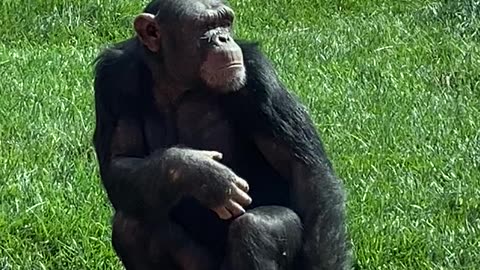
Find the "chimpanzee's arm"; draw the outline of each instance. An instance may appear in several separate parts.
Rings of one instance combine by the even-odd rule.
[[[240,205],[248,205],[251,200],[244,190],[248,190],[248,185],[244,180],[238,177],[227,167],[216,161],[221,159],[221,154],[214,151],[206,151],[175,147],[164,147],[150,154],[145,153],[142,129],[138,120],[125,116],[121,118],[108,120],[108,114],[99,114],[97,118],[97,126],[95,136],[95,142],[102,180],[113,205],[116,209],[142,216],[158,218],[166,217],[171,207],[184,195],[190,195],[199,200],[202,204],[216,212],[222,218],[229,218],[230,214],[237,215],[244,211]]]
[[[228,97],[228,109],[242,129],[251,134],[253,139],[265,157],[281,174],[284,178],[292,183],[292,192],[293,208],[301,217],[304,227],[304,243],[302,252],[303,268],[308,270],[319,269],[345,269],[348,263],[348,251],[346,235],[344,191],[341,183],[336,177],[313,124],[305,109],[284,87],[278,79],[273,68],[269,62],[254,45],[242,45],[246,64],[248,80],[246,87],[238,92]]]
[[[190,160],[182,155],[182,149],[174,147],[160,149],[150,155],[146,154],[141,126],[138,120],[128,117],[124,117],[110,121],[101,119],[109,116],[104,114],[98,116],[97,121],[96,143],[102,179],[113,206],[124,211],[149,216],[152,211],[157,216],[165,215],[172,205],[188,190],[185,184],[185,175],[179,176],[183,167]],[[111,129],[110,133],[101,133],[107,129]],[[106,147],[100,143],[107,143]]]
[[[177,184],[169,184],[168,168],[162,165],[165,158],[163,149],[149,156],[145,145],[142,122],[142,116],[140,108],[141,96],[138,82],[142,79],[148,84],[148,77],[141,78],[142,74],[147,74],[148,70],[144,68],[135,53],[135,40],[131,40],[105,51],[97,59],[95,74],[95,96],[96,124],[94,138],[94,144],[100,168],[100,174],[110,200],[115,209],[144,216],[147,211],[166,209],[180,196]],[[158,211],[159,216],[163,211]]]

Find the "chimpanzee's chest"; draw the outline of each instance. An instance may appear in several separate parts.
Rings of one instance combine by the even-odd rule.
[[[232,166],[233,158],[239,159],[241,155],[238,151],[238,144],[246,144],[235,130],[234,124],[223,111],[219,100],[214,96],[198,94],[192,94],[183,98],[177,106],[175,113],[175,122],[176,126],[178,143],[197,149],[206,150],[214,150],[223,153],[223,162]]]
[[[223,153],[224,157],[223,161],[230,163],[234,156],[239,159],[239,153],[234,153],[236,146],[243,144],[242,136],[238,136],[233,123],[223,111],[218,97],[207,93],[193,92],[186,93],[173,105],[165,101],[167,98],[160,96],[156,96],[154,113],[146,114],[144,130],[145,134],[146,144],[150,153],[160,148],[180,145],[196,149],[205,150],[214,150]]]

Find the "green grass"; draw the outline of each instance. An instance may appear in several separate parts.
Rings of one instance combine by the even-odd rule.
[[[237,36],[259,40],[277,68],[282,79],[289,88],[296,92],[309,108],[326,145],[332,160],[348,191],[348,223],[358,269],[480,269],[480,2],[475,0],[390,0],[337,0],[294,1],[230,0],[237,13]],[[2,0],[0,7],[0,269],[117,269],[120,265],[110,245],[110,226],[111,210],[100,182],[91,140],[94,123],[92,80],[92,61],[102,47],[132,35],[131,19],[142,9],[142,1],[116,0],[37,0]]]

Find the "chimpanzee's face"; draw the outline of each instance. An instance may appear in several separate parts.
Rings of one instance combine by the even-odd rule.
[[[210,88],[219,92],[227,92],[239,90],[246,82],[246,73],[243,58],[242,50],[232,37],[232,27],[234,19],[234,14],[232,10],[220,2],[202,1],[188,1],[191,5],[182,9],[179,15],[160,12],[155,17],[150,14],[143,14],[138,16],[135,22],[135,28],[140,38],[146,47],[152,51],[160,54],[164,62],[164,66],[170,76],[187,83],[193,83],[197,80],[201,80]]]

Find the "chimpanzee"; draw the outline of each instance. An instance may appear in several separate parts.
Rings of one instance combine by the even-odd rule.
[[[280,82],[272,65],[255,43],[235,41],[232,36],[233,11],[221,0],[158,0],[151,3],[133,22],[136,36],[103,51],[96,60],[95,77],[96,124],[94,142],[102,181],[115,211],[112,233],[112,245],[127,269],[199,270],[204,269],[240,270],[321,269],[345,269],[348,265],[348,249],[345,224],[345,198],[342,185],[336,176],[313,124],[304,107]]]

